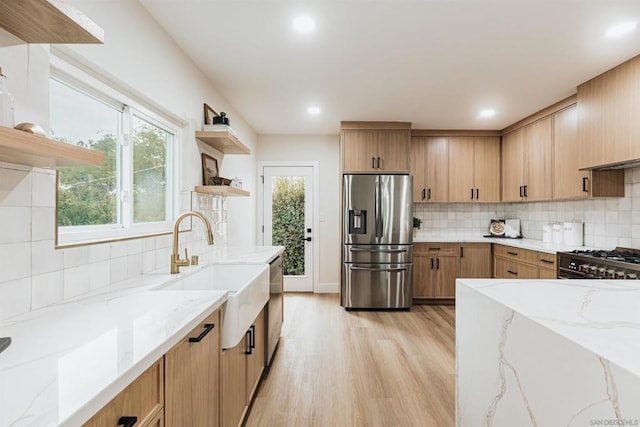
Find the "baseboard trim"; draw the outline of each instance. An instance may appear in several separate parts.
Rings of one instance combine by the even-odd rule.
[[[338,283],[320,283],[319,285],[314,288],[314,293],[339,293]]]

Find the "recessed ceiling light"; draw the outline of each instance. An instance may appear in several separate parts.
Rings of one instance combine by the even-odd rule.
[[[307,34],[313,31],[315,27],[315,21],[310,17],[306,15],[301,15],[296,17],[293,21],[293,25],[294,29],[303,34]]]
[[[481,118],[489,118],[495,116],[496,112],[494,109],[485,109],[480,111],[479,116]]]
[[[637,27],[637,22],[633,21],[628,21],[616,25],[609,28],[605,33],[607,37],[612,38],[616,38],[627,34],[633,31]]]
[[[307,110],[308,114],[312,115],[316,115],[320,114],[321,110],[318,106],[309,106]]]

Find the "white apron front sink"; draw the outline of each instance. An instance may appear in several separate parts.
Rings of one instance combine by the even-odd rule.
[[[156,290],[228,290],[227,301],[222,307],[221,316],[222,328],[222,348],[226,349],[234,347],[242,340],[255,319],[268,301],[270,296],[269,283],[269,264],[225,264],[223,265],[211,265],[194,274],[188,276],[181,280],[157,287]]]

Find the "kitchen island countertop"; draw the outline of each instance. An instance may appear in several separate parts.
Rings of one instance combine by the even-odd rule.
[[[458,279],[456,289],[457,425],[563,425],[596,425],[594,420],[630,420],[640,426],[640,316],[640,281],[578,280],[514,280]]]

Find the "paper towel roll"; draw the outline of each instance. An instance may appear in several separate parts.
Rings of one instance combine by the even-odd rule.
[[[564,245],[573,246],[583,246],[583,223],[571,222],[564,222],[563,227],[563,237]]]

